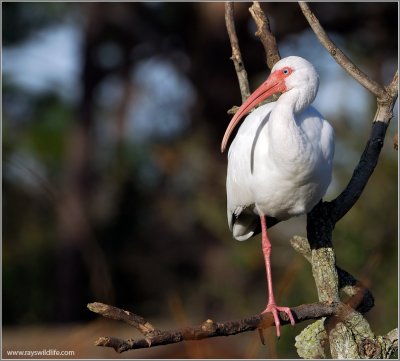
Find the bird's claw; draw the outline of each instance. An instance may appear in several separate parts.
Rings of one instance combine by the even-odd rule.
[[[268,304],[266,308],[261,314],[268,313],[268,312],[272,313],[274,320],[274,321],[276,328],[276,332],[278,339],[280,336],[280,323],[279,316],[278,312],[283,312],[287,314],[289,318],[291,325],[293,326],[295,325],[295,321],[291,311],[289,307],[284,307],[278,306],[274,304]]]

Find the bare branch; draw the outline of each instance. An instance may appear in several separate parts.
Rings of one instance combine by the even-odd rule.
[[[234,6],[233,2],[225,2],[225,19],[227,30],[229,37],[231,45],[232,51],[232,55],[231,59],[233,60],[239,83],[240,90],[242,98],[242,104],[246,101],[250,94],[250,89],[246,70],[243,63],[235,28],[234,17]]]
[[[215,322],[209,319],[200,325],[172,330],[159,330],[151,326],[152,331],[147,331],[143,332],[143,325],[150,325],[143,318],[128,311],[122,310],[115,307],[96,302],[88,305],[89,309],[105,317],[123,321],[132,325],[145,335],[145,338],[136,340],[132,339],[124,340],[113,337],[101,337],[94,343],[98,346],[111,347],[118,352],[123,352],[132,349],[146,348],[191,340],[199,340],[212,337],[227,336],[273,326],[274,322],[272,314],[268,313],[262,315],[258,315],[239,320],[222,322]],[[316,319],[333,315],[339,308],[338,303],[326,303],[321,302],[317,303],[302,305],[291,308],[292,313],[295,319],[296,323],[307,320]],[[291,324],[286,312],[279,312],[279,316],[281,325]]]
[[[376,358],[382,355],[383,348],[377,343],[368,323],[359,312],[366,312],[374,305],[373,295],[350,275],[336,266],[332,242],[332,233],[335,225],[354,205],[361,195],[377,164],[384,140],[387,128],[393,115],[393,108],[397,99],[398,85],[398,72],[396,72],[391,83],[385,89],[370,79],[358,69],[328,37],[315,16],[309,9],[307,4],[300,2],[300,7],[320,41],[340,65],[355,79],[377,97],[377,111],[374,117],[371,134],[358,164],[346,188],[337,198],[330,202],[319,202],[307,216],[307,235],[311,246],[309,252],[305,244],[296,244],[295,249],[311,261],[313,273],[320,301],[337,300],[339,296],[339,289],[346,293],[349,298],[346,303],[349,310],[354,309],[359,310],[350,313],[348,319],[343,322],[343,317],[330,317],[324,322],[331,353],[334,358]],[[308,353],[307,345],[302,342],[298,342],[297,348],[302,355]],[[311,354],[321,354],[320,349],[314,348]],[[320,332],[321,340],[325,341],[325,335]],[[320,330],[319,323],[316,328]]]
[[[316,16],[312,12],[306,2],[298,2],[303,13],[320,42],[327,50],[339,65],[341,65],[347,73],[378,98],[384,99],[386,97],[386,93],[383,87],[376,82],[372,80],[355,65],[335,44],[329,37],[324,30]]]
[[[330,204],[331,221],[335,224],[340,219],[351,209],[360,196],[375,168],[379,157],[388,125],[393,115],[393,108],[397,99],[398,93],[398,72],[397,70],[391,82],[387,87],[383,87],[371,79],[358,68],[333,42],[326,33],[313,13],[306,2],[299,2],[300,7],[311,27],[321,43],[338,63],[356,80],[371,92],[377,97],[377,111],[375,115],[371,135],[359,162],[345,190],[334,200]]]
[[[398,71],[397,69],[393,77],[391,82],[386,88],[389,93],[392,97],[396,97],[397,99],[398,89]]]
[[[142,317],[128,311],[123,310],[116,307],[101,303],[97,302],[87,304],[88,309],[93,312],[101,315],[104,317],[116,320],[123,321],[128,324],[133,326],[140,331],[143,335],[147,336],[159,332],[153,326]]]
[[[388,125],[386,122],[378,121],[373,123],[370,137],[362,154],[359,162],[355,169],[347,186],[338,197],[329,203],[331,210],[331,218],[334,223],[338,222],[353,206],[359,198],[375,168],[377,164],[381,150],[383,146],[385,136]]]
[[[307,216],[307,236],[311,244],[298,242],[294,247],[311,263],[320,301],[322,302],[298,306],[291,309],[297,323],[306,320],[328,317],[307,329],[321,333],[320,341],[328,339],[334,356],[342,356],[342,347],[335,347],[343,344],[352,338],[351,345],[356,356],[365,354],[365,350],[355,349],[360,345],[374,346],[375,338],[367,322],[360,313],[366,313],[373,305],[373,298],[369,291],[352,276],[336,266],[332,240],[332,232],[336,222],[348,212],[360,196],[376,165],[397,96],[398,88],[398,73],[396,72],[392,81],[387,87],[383,87],[371,80],[355,66],[329,38],[306,3],[300,3],[300,7],[317,36],[335,59],[345,70],[378,98],[378,109],[374,119],[370,138],[348,185],[344,191],[332,202],[320,202]],[[137,340],[132,339],[124,340],[113,337],[100,337],[95,345],[114,348],[118,353],[133,349],[145,348],[191,340],[200,340],[206,338],[235,335],[239,333],[263,329],[274,325],[273,316],[269,313],[233,321],[215,322],[209,319],[200,325],[172,330],[163,330],[157,329],[140,316],[117,308],[99,303],[88,304],[89,309],[105,317],[123,321],[137,328],[145,337]],[[280,58],[275,39],[270,30],[268,20],[257,1],[249,9],[257,25],[257,34],[265,48],[268,66],[271,68]],[[225,18],[232,49],[232,56],[239,81],[243,102],[249,94],[247,74],[243,65],[233,20],[233,2],[225,4]],[[279,316],[282,326],[290,323],[287,314],[280,312]],[[345,304],[339,301],[339,289],[349,297]],[[322,354],[319,349],[313,353]],[[366,335],[365,340],[360,339]]]
[[[275,37],[272,33],[270,27],[268,18],[263,11],[258,1],[254,1],[252,6],[249,9],[250,12],[256,24],[257,28],[255,35],[259,37],[261,42],[264,47],[266,55],[266,63],[271,70],[275,63],[281,59]]]

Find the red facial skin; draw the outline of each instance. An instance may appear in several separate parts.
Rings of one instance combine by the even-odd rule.
[[[293,69],[289,67],[284,67],[284,68],[276,70],[272,73],[270,75],[265,82],[260,85],[249,97],[242,105],[238,110],[230,122],[227,128],[222,141],[221,148],[221,152],[224,152],[230,136],[234,129],[237,125],[242,117],[245,115],[253,108],[262,101],[276,93],[282,93],[287,91],[285,80],[293,71]]]

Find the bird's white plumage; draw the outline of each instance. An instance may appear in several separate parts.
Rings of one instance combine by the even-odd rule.
[[[317,110],[309,105],[314,99],[318,88],[318,77],[312,65],[304,59],[297,57],[290,57],[282,60],[276,64],[272,71],[289,65],[294,71],[286,80],[286,90],[276,102],[269,103],[254,110],[242,123],[230,147],[228,155],[227,188],[227,206],[228,222],[236,239],[245,240],[252,236],[259,222],[259,214],[283,220],[309,212],[325,194],[331,180],[332,162],[334,151],[334,131],[328,122],[321,116]]]

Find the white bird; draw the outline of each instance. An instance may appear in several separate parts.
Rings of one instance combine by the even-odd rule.
[[[330,125],[311,104],[317,94],[319,82],[318,75],[312,64],[300,57],[292,56],[277,61],[266,81],[257,89],[237,111],[227,128],[221,146],[223,153],[232,132],[242,117],[263,100],[277,93],[282,93],[278,100],[259,107],[246,117],[239,129],[229,149],[226,187],[227,191],[227,206],[228,224],[236,240],[244,241],[258,233],[261,223],[262,247],[265,262],[268,288],[268,297],[267,308],[261,313],[272,312],[278,338],[280,334],[279,310],[288,314],[292,325],[296,324],[289,307],[277,307],[273,292],[270,260],[271,246],[266,229],[279,222],[309,212],[323,197],[331,181],[332,163],[334,152],[334,131]]]

